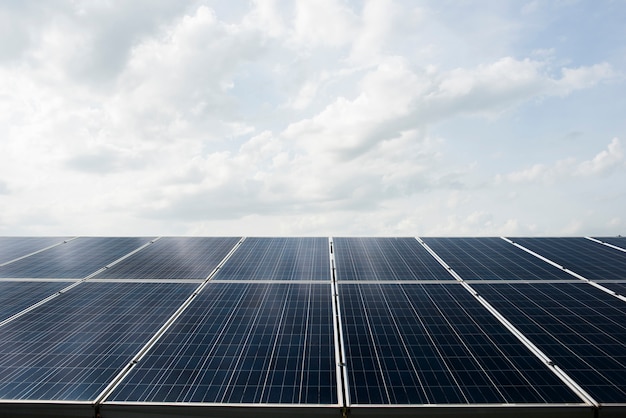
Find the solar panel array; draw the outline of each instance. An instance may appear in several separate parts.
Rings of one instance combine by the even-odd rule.
[[[438,414],[493,416],[608,416],[626,414],[626,296],[626,257],[621,238],[271,238],[213,237],[75,238],[1,237],[0,242],[0,415],[81,416],[196,415],[361,415],[396,416]]]

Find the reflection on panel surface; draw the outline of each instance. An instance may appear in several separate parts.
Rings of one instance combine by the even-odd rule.
[[[585,283],[541,284],[521,284],[474,284],[474,288],[558,365],[564,370],[599,402],[626,403],[626,303]]]
[[[415,238],[333,238],[338,280],[453,280],[449,273],[429,254]]]
[[[92,400],[132,358],[166,320],[193,291],[198,285],[181,283],[102,283],[86,282],[0,327],[0,399],[35,400]]]
[[[167,237],[160,239],[154,243],[96,276],[95,278],[118,279],[205,279],[238,242],[240,238],[234,237],[222,238],[218,237],[210,238],[188,237]]]
[[[336,382],[330,284],[303,283],[278,284],[264,283],[234,283],[210,283],[109,398],[114,401],[233,403],[330,404],[338,404]]]
[[[347,358],[348,384],[352,404],[444,404],[581,402],[578,398],[459,284],[341,284],[339,291]]]
[[[0,237],[0,264],[4,263],[43,249],[55,244],[61,243],[66,238],[58,237]]]
[[[246,239],[229,260],[228,260],[213,279],[217,280],[330,280],[329,253],[328,238],[257,238],[253,237]]]
[[[511,238],[511,240],[557,263],[562,266],[591,280],[616,279],[626,279],[626,253],[587,239],[578,237],[569,238]]]
[[[500,238],[423,238],[424,242],[434,251],[457,273],[466,280],[573,280],[573,276],[514,246]]]
[[[0,267],[0,277],[7,278],[68,278],[79,279],[85,277],[121,257],[133,251],[150,240],[146,238],[97,238],[80,238],[76,239],[23,259]]]

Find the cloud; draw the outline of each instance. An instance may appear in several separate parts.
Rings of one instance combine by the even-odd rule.
[[[64,228],[80,225],[92,232],[170,231],[178,233],[238,230],[238,223],[257,230],[306,233],[368,230],[399,234],[408,228],[447,231],[530,231],[530,221],[521,213],[503,215],[483,206],[510,199],[506,185],[538,182],[548,186],[573,178],[612,180],[625,162],[618,138],[594,157],[575,154],[552,163],[528,164],[498,147],[510,140],[500,132],[516,129],[514,138],[536,134],[526,128],[539,123],[538,112],[545,116],[537,130],[580,133],[579,142],[593,134],[613,136],[620,126],[596,114],[610,101],[624,97],[620,63],[606,53],[596,60],[578,60],[565,56],[556,37],[537,40],[524,31],[543,24],[544,9],[529,4],[521,18],[520,5],[495,4],[449,7],[449,3],[427,2],[417,7],[397,1],[340,1],[306,2],[256,1],[236,6],[204,1],[77,2],[58,0],[42,3],[28,0],[0,5],[0,53],[0,172],[3,209],[0,231],[12,230],[47,212],[41,231],[68,233]],[[560,107],[578,110],[580,125],[559,116]],[[582,101],[576,92],[585,90],[603,98],[603,103]],[[470,126],[471,131],[450,132],[449,126]],[[503,172],[499,183],[490,181],[494,172]],[[507,174],[503,166],[526,167]],[[525,198],[518,190],[516,204]],[[613,90],[602,90],[609,81]]]
[[[8,195],[10,192],[8,184],[4,181],[0,179],[0,195]]]
[[[526,169],[509,173],[504,176],[508,181],[515,183],[534,183],[538,182],[549,183],[574,178],[584,178],[608,175],[617,170],[626,168],[626,166],[620,140],[617,138],[613,138],[605,150],[601,151],[590,160],[578,161],[572,157],[558,161],[551,165],[541,164],[535,164]]]

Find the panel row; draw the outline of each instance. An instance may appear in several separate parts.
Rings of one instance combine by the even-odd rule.
[[[414,238],[335,238],[332,248],[338,281],[455,280],[430,252],[434,252],[464,280],[578,280],[576,276],[569,274],[564,268],[595,281],[626,280],[626,252],[585,238],[512,238],[530,251],[526,251],[500,238],[423,238],[427,248]],[[0,278],[82,279],[89,276],[99,280],[205,280],[225,257],[236,247],[241,238],[167,237],[155,240],[147,238],[80,238],[64,241],[54,238],[0,238],[0,260],[12,259],[0,264]],[[327,238],[247,238],[214,276],[214,280],[330,280],[329,265],[329,242]],[[551,260],[553,265],[534,255],[531,251]],[[616,238],[613,242],[620,244],[624,238]]]
[[[21,266],[25,275],[0,281],[0,400],[95,401],[101,397],[108,402],[232,404],[363,405],[583,404],[583,399],[463,285],[455,280],[418,240],[407,238],[336,238],[331,249],[327,238],[248,238],[239,245],[240,238],[164,238],[154,241],[138,238],[81,238],[62,243],[2,267]],[[427,239],[423,241],[462,277],[483,280],[470,286],[599,403],[626,403],[626,302],[580,280],[570,284],[557,268],[499,238]],[[562,241],[581,245],[581,252],[598,251],[618,266],[623,252],[586,239],[549,242],[525,239],[527,247],[547,245],[546,253]],[[87,276],[108,263],[117,262],[85,282],[25,280],[46,276],[31,263],[44,257],[60,279],[74,274]],[[172,283],[165,279],[204,279],[219,267],[208,283]],[[104,390],[127,365],[129,371],[111,393]],[[604,286],[623,294],[626,283],[606,282]],[[171,324],[152,346],[151,340],[171,318]],[[338,285],[331,281],[331,250]],[[592,271],[617,271],[604,265],[596,268]],[[135,279],[152,279],[160,283],[139,282]],[[48,297],[45,303],[23,311]],[[188,306],[178,317],[179,307]]]

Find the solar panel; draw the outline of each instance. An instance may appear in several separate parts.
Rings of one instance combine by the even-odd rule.
[[[454,280],[446,270],[429,254],[415,238],[333,238],[337,280]]]
[[[231,283],[222,282],[208,284],[189,307],[123,381],[110,397],[112,401],[223,403],[231,404],[251,403],[258,404],[338,404],[337,393],[330,285],[313,283]]]
[[[576,279],[571,275],[547,263],[499,238],[423,238],[423,241],[457,273],[465,280],[570,280]]]
[[[0,281],[0,322],[12,316],[70,285],[73,282],[33,282],[11,281]]]
[[[584,283],[560,283],[556,284],[542,283],[520,284],[477,284],[472,286],[524,334],[599,402],[608,403],[626,403],[626,303],[594,287]]]
[[[0,267],[0,277],[5,278],[83,278],[148,242],[148,238],[93,238],[79,238],[4,266]]]
[[[240,239],[236,237],[221,238],[217,237],[208,238],[190,237],[167,237],[160,239],[153,244],[138,252],[94,277],[96,279],[205,279],[236,244]]]
[[[626,253],[620,251],[584,238],[573,238],[511,238],[511,240],[563,266],[568,269],[581,275],[590,280],[619,279],[626,279]]]
[[[330,280],[329,247],[327,238],[254,238],[247,238],[228,261],[222,267],[213,279],[217,280]]]
[[[85,282],[29,312],[0,327],[0,399],[23,400],[67,400],[80,401],[93,400],[121,370],[192,292],[198,285],[183,283],[111,283]]]
[[[626,237],[620,237],[598,237],[594,238],[596,239],[609,244],[614,245],[621,248],[626,250]]]
[[[552,403],[581,402],[555,375],[528,350],[460,284],[393,284],[345,283],[338,286],[346,350],[349,392],[352,404],[414,404]]]
[[[59,237],[0,237],[0,264],[4,263],[40,250],[55,244],[61,243],[64,239]]]

